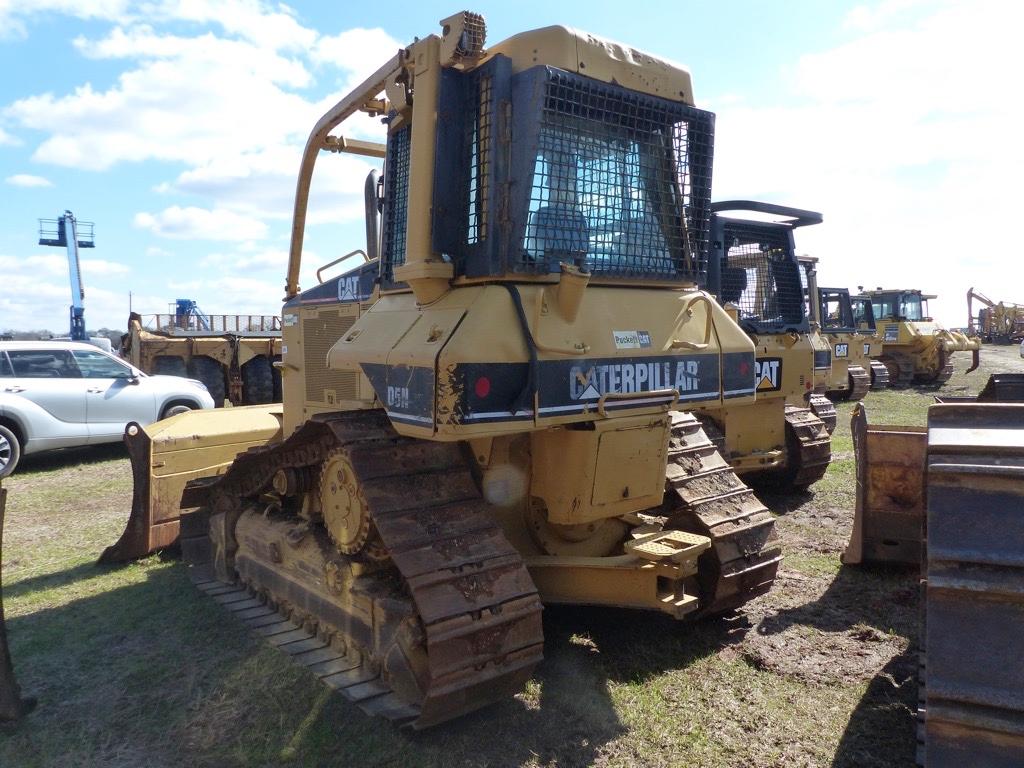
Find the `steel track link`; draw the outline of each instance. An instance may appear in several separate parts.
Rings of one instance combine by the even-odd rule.
[[[787,446],[786,484],[793,488],[802,489],[820,480],[826,472],[831,460],[831,447],[830,434],[824,422],[813,413],[810,409],[787,405],[785,411]]]
[[[245,499],[258,499],[279,469],[317,467],[331,451],[345,451],[392,567],[379,569],[373,577],[381,583],[382,599],[394,600],[392,583],[399,581],[423,635],[414,657],[425,656],[427,668],[414,670],[420,691],[415,701],[398,696],[381,670],[395,664],[393,659],[372,658],[372,650],[351,637],[336,646],[360,648],[358,665],[350,654],[333,666],[356,665],[323,678],[368,712],[421,728],[436,724],[512,695],[523,686],[542,657],[541,602],[520,556],[493,521],[457,445],[398,437],[382,412],[347,412],[313,419],[278,446],[253,450],[241,455],[219,483],[207,490],[214,509]],[[292,579],[278,579],[260,554],[239,549],[237,557],[243,580],[277,605],[305,605],[302,622],[342,630],[347,605],[344,599],[325,605],[325,595]],[[312,638],[291,627],[282,647]],[[287,585],[289,594],[274,594],[278,583]],[[330,617],[307,609],[321,604]],[[362,584],[361,591],[371,593],[375,587]],[[322,548],[331,547],[324,532]],[[340,553],[331,553],[336,560],[346,560]]]
[[[837,416],[834,404],[823,394],[813,393],[809,396],[808,402],[809,408],[824,424],[830,436],[836,428],[837,420]]]
[[[699,614],[717,613],[733,609],[770,589],[782,557],[774,527],[774,518],[748,487],[739,479],[708,437],[697,418],[690,414],[674,412],[669,444],[665,509],[669,512],[666,526],[704,535],[712,538],[712,547],[700,558],[698,572],[702,605]]]
[[[847,393],[846,399],[852,401],[858,401],[863,399],[868,392],[871,386],[871,378],[867,370],[858,365],[850,365],[848,368],[848,375],[850,384],[850,388]]]
[[[876,390],[888,388],[890,385],[890,380],[888,368],[881,362],[874,359],[870,361],[871,388]]]

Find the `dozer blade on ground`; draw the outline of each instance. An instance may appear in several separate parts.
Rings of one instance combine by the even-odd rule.
[[[919,763],[934,768],[965,765],[1020,766],[1024,752],[1024,666],[1020,662],[1024,629],[1024,405],[981,403],[968,404],[938,404],[929,409],[927,457],[927,555],[924,574],[925,623],[923,637],[924,660],[919,687],[924,738],[918,754]]]
[[[238,454],[251,448],[281,439],[282,404],[190,411],[144,427],[132,422],[127,426],[124,439],[130,455],[134,486],[131,512],[125,530],[117,542],[103,551],[99,563],[120,562],[139,558],[175,544],[178,540],[181,496],[186,484],[194,479],[222,474]]]
[[[841,561],[850,565],[871,562],[898,563],[921,566],[926,530],[925,519],[926,457],[928,436],[926,427],[869,424],[865,407],[859,403],[855,406],[851,422],[856,462],[856,508],[851,539]],[[936,403],[959,403],[1024,402],[1024,374],[998,373],[992,375],[977,397],[935,396]]]
[[[924,473],[927,430],[923,427],[884,425],[869,425],[864,404],[856,403],[851,421],[856,463],[856,508],[851,539],[842,557],[843,564],[857,564],[865,562],[920,564],[924,516]]]

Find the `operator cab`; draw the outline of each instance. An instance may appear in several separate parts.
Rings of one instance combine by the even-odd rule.
[[[920,291],[908,290],[887,291],[879,289],[868,294],[873,302],[876,319],[917,322],[918,321],[930,321],[931,317],[928,309],[927,300],[936,296],[922,294]]]
[[[801,270],[795,253],[794,230],[799,227],[822,222],[820,213],[759,202],[745,201],[725,201],[712,204],[712,255],[709,271],[709,287],[723,304],[731,303],[737,307],[739,324],[748,332],[758,334],[791,331],[805,334],[809,329]],[[743,212],[743,218],[736,217],[734,212]]]
[[[848,290],[835,288],[819,288],[820,314],[822,330],[835,333],[853,332],[857,328],[850,296]]]
[[[872,299],[863,295],[851,297],[851,306],[855,328],[862,331],[875,331],[875,318]]]

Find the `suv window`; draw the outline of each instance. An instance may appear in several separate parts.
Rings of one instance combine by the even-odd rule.
[[[15,376],[27,378],[80,378],[80,373],[70,351],[57,349],[43,349],[41,350],[9,350],[8,354]]]
[[[14,375],[5,352],[0,351],[0,377],[10,377]]]
[[[135,374],[128,366],[101,353],[89,351],[74,350],[73,354],[83,378],[116,378],[125,379],[130,378]]]

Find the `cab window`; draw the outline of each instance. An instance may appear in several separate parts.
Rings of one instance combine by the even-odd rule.
[[[74,350],[73,354],[83,378],[113,378],[124,379],[131,378],[135,373],[126,365],[101,353],[97,352],[78,350]]]
[[[26,378],[80,378],[80,373],[69,350],[59,350],[45,349],[41,350],[8,350],[8,357],[13,368],[14,376]]]
[[[0,351],[0,377],[10,377],[14,375],[9,361],[8,360],[5,352]]]

